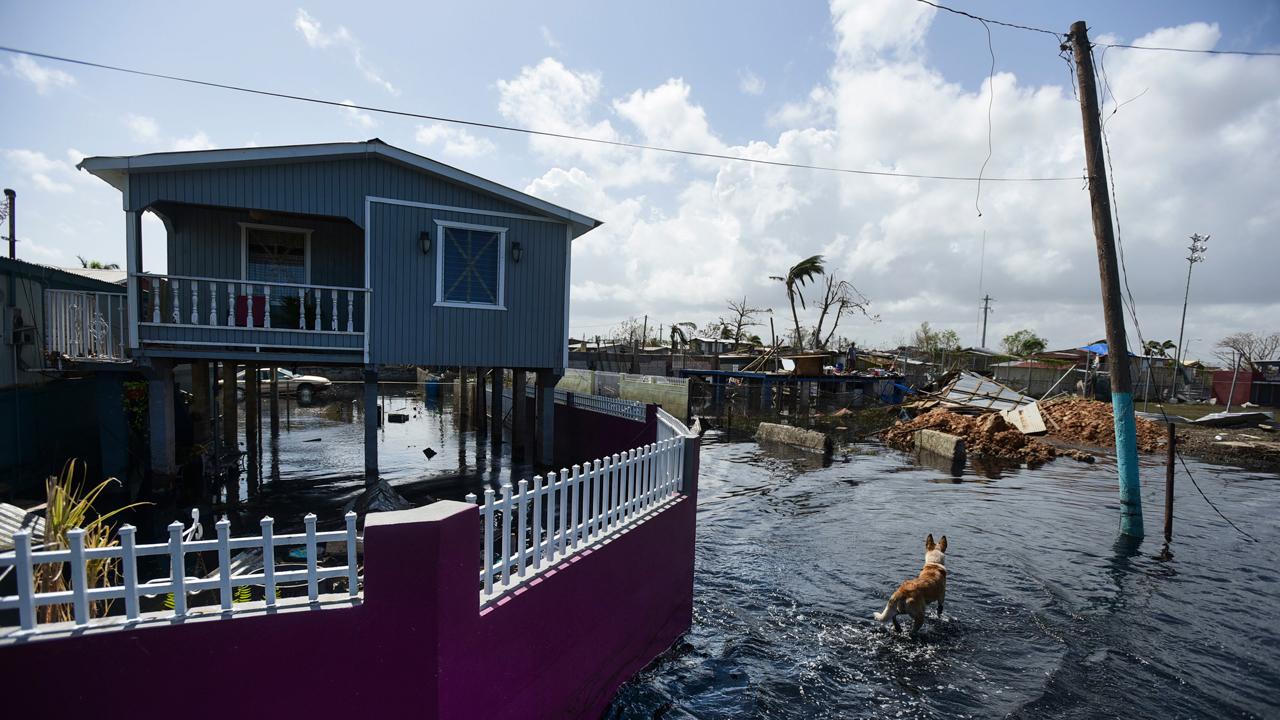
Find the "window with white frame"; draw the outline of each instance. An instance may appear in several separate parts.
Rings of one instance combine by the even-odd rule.
[[[437,279],[436,304],[447,306],[504,309],[504,295],[506,228],[441,221],[437,221],[436,243]]]

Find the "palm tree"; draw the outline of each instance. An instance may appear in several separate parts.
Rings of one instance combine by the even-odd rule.
[[[84,257],[77,255],[77,259],[81,262],[82,268],[88,269],[119,270],[119,264],[115,263],[105,264],[97,260],[86,260]]]
[[[790,268],[785,276],[770,276],[770,279],[776,280],[784,284],[792,312],[795,331],[796,347],[803,348],[803,335],[795,306],[797,297],[800,301],[801,307],[805,309],[805,301],[801,292],[801,288],[816,275],[821,275],[825,273],[823,255],[814,255],[799,262]]]
[[[673,353],[682,347],[687,346],[688,342],[688,337],[686,330],[691,332],[696,330],[696,324],[692,322],[682,322],[671,325],[670,340]]]
[[[1169,358],[1168,351],[1175,349],[1175,345],[1172,340],[1166,340],[1162,342],[1157,340],[1150,340],[1145,343],[1144,349],[1149,356],[1156,356],[1164,358]]]

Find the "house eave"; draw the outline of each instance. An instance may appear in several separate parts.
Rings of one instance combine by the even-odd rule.
[[[413,169],[430,173],[474,188],[535,211],[564,221],[570,225],[574,238],[601,225],[601,221],[461,170],[374,139],[363,142],[335,143],[154,153],[134,156],[100,156],[85,158],[76,166],[98,177],[122,192],[126,190],[127,176],[132,171],[153,171],[178,168],[195,169],[276,162],[291,162],[346,158],[354,156],[380,157]]]

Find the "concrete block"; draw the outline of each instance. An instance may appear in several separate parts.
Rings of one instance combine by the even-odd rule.
[[[923,429],[915,433],[915,446],[918,451],[923,451],[956,461],[963,462],[965,455],[965,444],[963,438],[931,429]]]
[[[758,426],[756,437],[757,441],[775,442],[824,453],[830,453],[833,448],[832,440],[825,434],[821,432],[772,423],[762,423]]]

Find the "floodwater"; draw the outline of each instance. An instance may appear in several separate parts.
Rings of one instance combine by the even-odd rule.
[[[1011,470],[993,478],[965,473],[959,480],[874,444],[856,445],[827,468],[805,456],[782,457],[751,442],[709,432],[703,440],[699,501],[694,628],[680,645],[622,689],[609,715],[614,718],[1041,717],[1280,717],[1280,556],[1275,494],[1279,477],[1189,462],[1203,491],[1260,543],[1249,542],[1216,516],[1182,473],[1177,478],[1173,557],[1161,559],[1164,463],[1145,460],[1142,471],[1148,539],[1135,548],[1117,540],[1118,510],[1114,462],[1103,460],[1092,466],[1061,459],[1036,470]],[[913,640],[871,620],[898,582],[917,573],[923,562],[923,538],[929,533],[949,538],[946,616],[939,622],[932,610],[920,639]]]
[[[856,444],[825,467],[811,455],[762,449],[754,442],[711,431],[702,440],[694,629],[671,651],[623,688],[609,712],[611,718],[1038,717],[1278,717],[1280,708],[1280,529],[1275,509],[1278,477],[1188,462],[1200,485],[1228,516],[1261,542],[1249,542],[1215,515],[1180,472],[1171,557],[1162,557],[1163,462],[1143,461],[1144,499],[1149,538],[1136,547],[1117,541],[1118,508],[1114,464],[1104,458],[1092,466],[1061,459],[1039,469],[953,476],[876,444]],[[363,488],[363,443],[360,401],[339,392],[314,408],[291,407],[275,449],[264,439],[264,481],[251,491],[243,483],[224,492],[214,511],[229,509],[237,531],[250,530],[264,513],[275,516],[278,528],[297,529],[305,512],[317,512],[322,528],[338,527],[343,506]],[[380,433],[380,473],[414,504],[461,496],[535,471],[459,425],[451,389],[415,398],[390,385],[383,409],[410,415],[407,424],[386,423]],[[912,640],[870,620],[897,583],[920,570],[926,533],[949,536],[947,615],[939,622],[932,612],[920,639]]]

